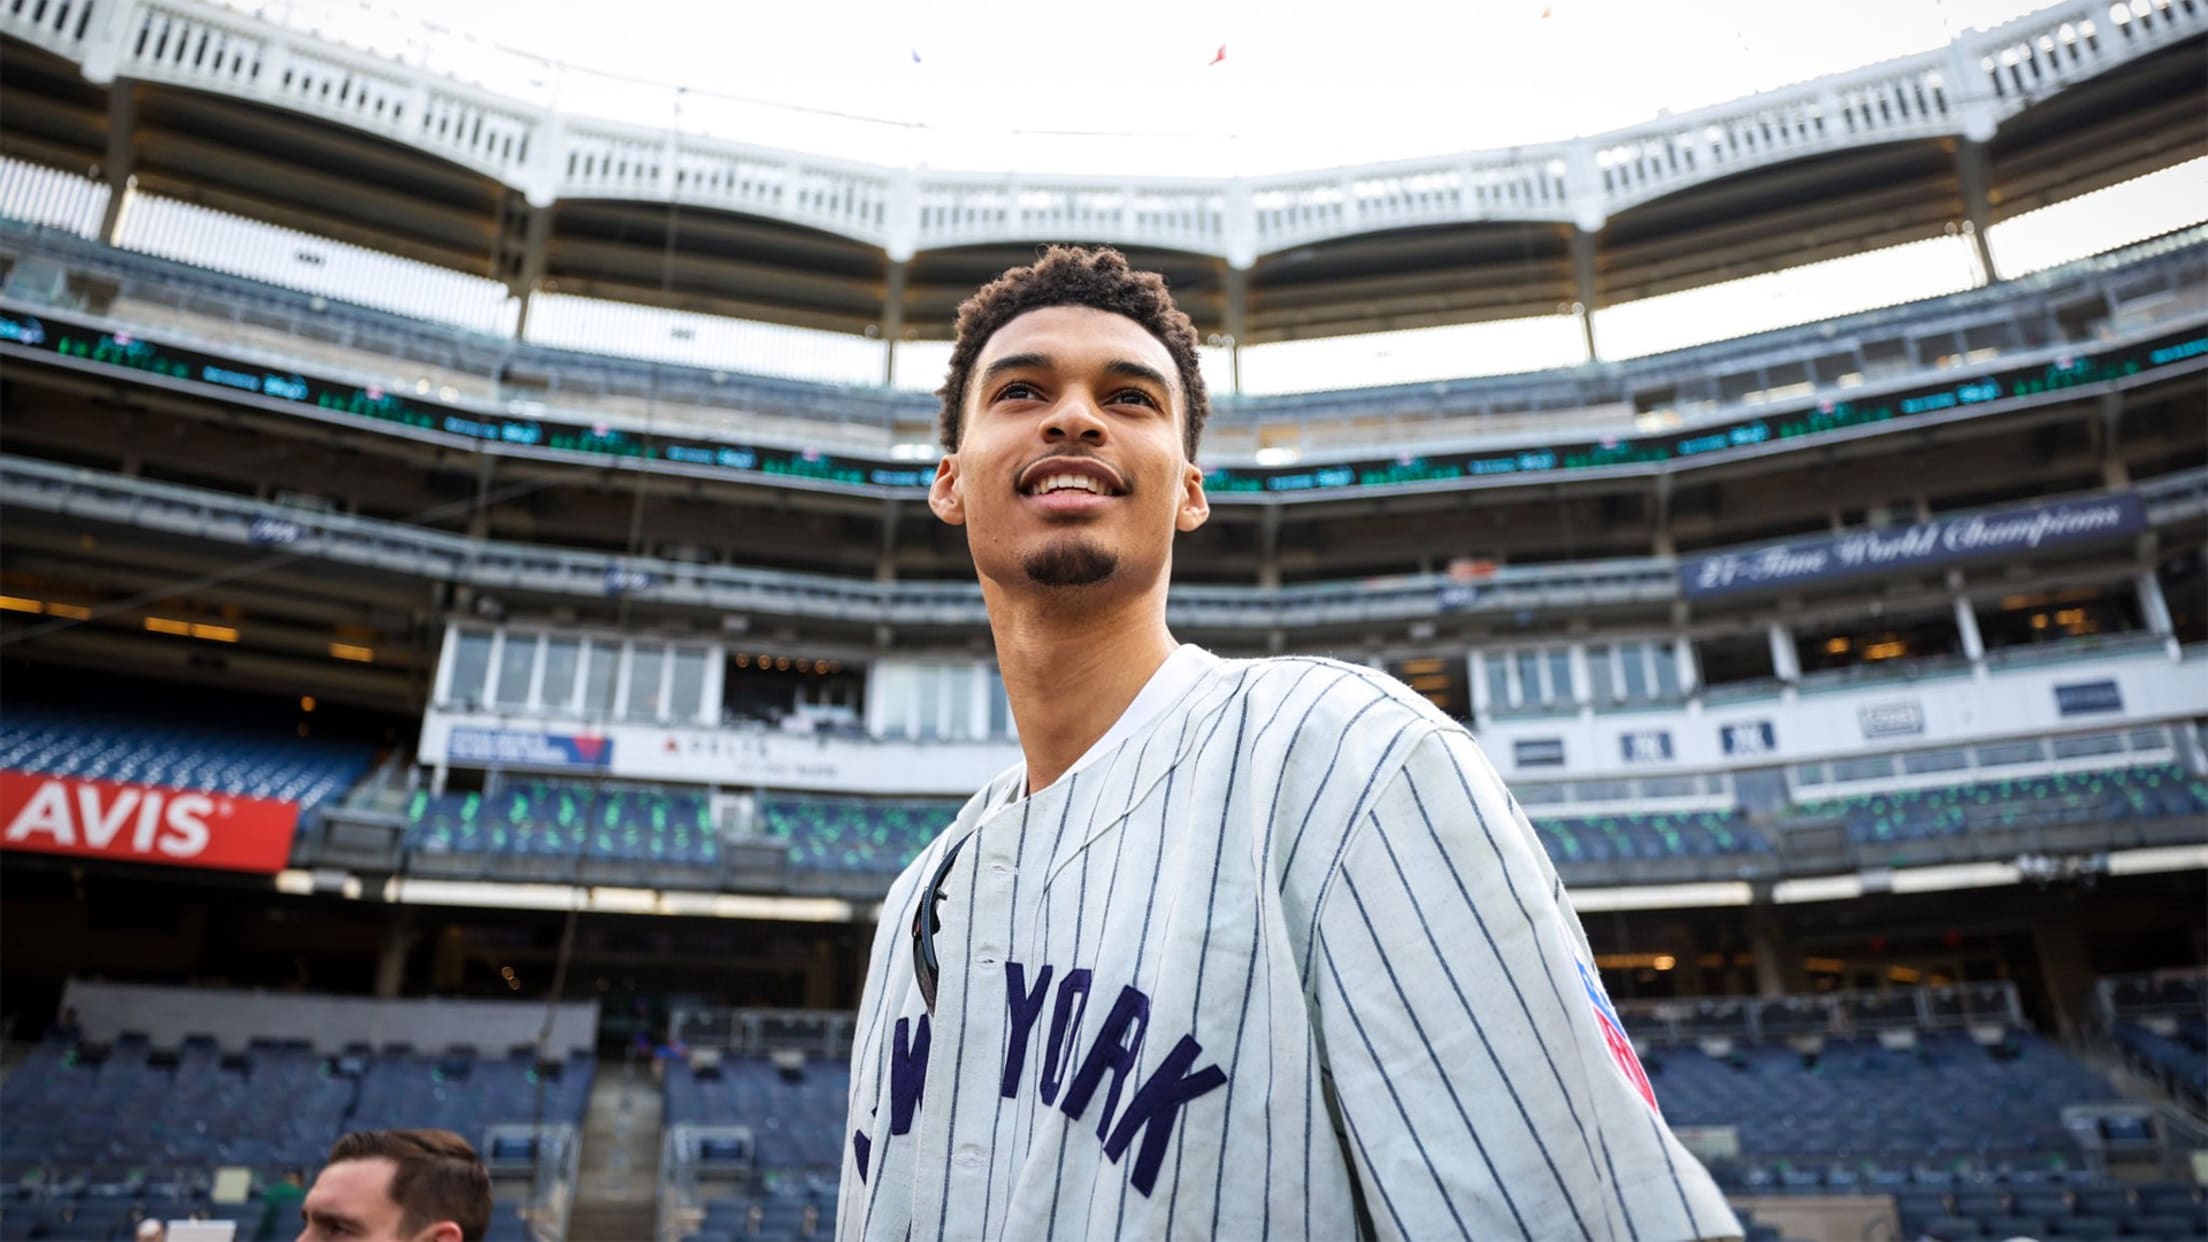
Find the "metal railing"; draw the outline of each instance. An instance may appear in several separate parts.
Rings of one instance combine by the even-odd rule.
[[[483,587],[602,599],[614,570],[639,572],[647,580],[624,593],[642,599],[703,606],[725,613],[821,619],[866,616],[894,626],[985,626],[988,620],[978,585],[971,582],[881,582],[731,565],[706,565],[467,537],[391,521],[278,505],[243,496],[0,454],[0,484],[9,505],[241,546],[268,547],[255,523],[275,516],[292,536],[280,549],[307,558]],[[1288,630],[1434,617],[1450,580],[1439,574],[1394,579],[1266,587],[1175,586],[1168,603],[1168,622],[1196,629]],[[1677,566],[1667,557],[1500,567],[1458,611],[1506,612],[1529,608],[1582,608],[1668,602],[1678,598]],[[2143,482],[2136,487],[2153,525],[2190,520],[2208,511],[2208,467]]]
[[[2004,981],[1878,991],[1844,991],[1756,998],[1744,997],[1684,998],[1674,1000],[1614,1002],[1633,1037],[1661,1043],[1684,1043],[1710,1039],[1770,1040],[1811,1036],[1843,1038],[1891,1030],[1959,1030],[1977,1026],[2025,1027],[2021,1004],[2014,984]]]

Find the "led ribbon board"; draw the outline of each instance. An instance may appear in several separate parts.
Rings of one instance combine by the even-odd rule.
[[[2199,326],[2152,340],[1855,400],[1828,399],[1732,421],[1646,437],[1613,437],[1540,446],[1374,457],[1292,467],[1216,467],[1204,476],[1214,500],[1256,502],[1346,498],[1394,490],[1472,487],[1603,472],[1646,473],[1754,452],[1791,448],[1849,433],[1950,418],[1959,410],[2125,380],[2208,355],[2208,334]],[[481,412],[385,388],[365,387],[265,367],[57,319],[0,311],[0,353],[52,356],[160,377],[163,381],[250,395],[258,404],[297,405],[333,421],[355,421],[472,440],[503,453],[626,459],[642,466],[873,495],[913,495],[925,490],[934,474],[933,465],[642,433],[609,425]]]

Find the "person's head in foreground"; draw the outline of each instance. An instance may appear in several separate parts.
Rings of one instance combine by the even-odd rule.
[[[1175,305],[1160,275],[1131,270],[1122,254],[1109,248],[1051,247],[1031,266],[1006,272],[962,305],[938,420],[944,456],[931,491],[930,506],[943,521],[964,527],[983,588],[993,602],[1040,591],[1082,601],[1162,590],[1170,565],[1173,532],[1200,528],[1210,514],[1195,453],[1209,408],[1192,323]]]
[[[162,1242],[166,1235],[165,1223],[156,1217],[146,1217],[139,1221],[134,1231],[135,1242]]]
[[[466,1140],[448,1130],[365,1130],[344,1135],[331,1147],[327,1162],[300,1206],[304,1225],[298,1242],[482,1242],[493,1210],[489,1175]]]

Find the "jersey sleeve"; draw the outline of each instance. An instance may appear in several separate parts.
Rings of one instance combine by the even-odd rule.
[[[1309,954],[1310,983],[1339,1130],[1375,1231],[1381,1238],[1633,1238],[1639,1240],[1739,1238],[1742,1230],[1706,1171],[1674,1138],[1597,974],[1582,929],[1529,822],[1469,735],[1449,727],[1422,740],[1352,828],[1338,865],[1327,881]]]

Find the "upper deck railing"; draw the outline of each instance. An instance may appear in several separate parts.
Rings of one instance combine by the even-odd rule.
[[[1824,399],[1850,400],[1897,385],[1951,382],[1957,367],[1996,367],[2051,351],[2091,354],[2112,340],[2208,315],[2208,225],[2201,225],[2001,283],[1926,300],[1638,359],[1529,373],[1284,396],[1216,396],[1203,454],[1207,465],[1250,464],[1261,444],[1291,443],[1307,461],[1371,452],[1433,452],[1475,445],[1556,443],[1574,437],[1636,438],[1739,416],[1759,416]],[[16,264],[6,294],[17,305],[70,318],[101,310],[114,328],[264,366],[398,392],[440,393],[440,403],[478,418],[561,416],[635,432],[883,457],[915,444],[929,451],[903,465],[927,466],[937,402],[926,394],[735,373],[578,352],[469,332],[9,221],[0,221],[0,260]],[[82,289],[101,289],[104,301],[88,303]]]
[[[947,246],[1071,237],[1220,256],[1238,268],[1290,247],[1385,229],[1480,221],[1550,221],[1592,230],[1623,210],[1701,183],[1804,157],[1910,139],[1955,136],[1982,141],[2031,102],[2207,29],[2208,5],[2200,0],[2068,0],[1986,31],[1966,31],[1943,48],[1583,139],[1353,167],[1221,179],[961,172],[867,163],[747,144],[675,127],[653,128],[558,112],[554,71],[498,75],[496,90],[442,71],[433,56],[387,57],[200,0],[0,0],[0,31],[75,61],[94,83],[129,77],[224,94],[341,123],[431,153],[519,189],[538,207],[566,197],[680,202],[787,221],[882,247],[893,260]],[[670,118],[680,98],[710,99],[712,94],[665,85]]]

